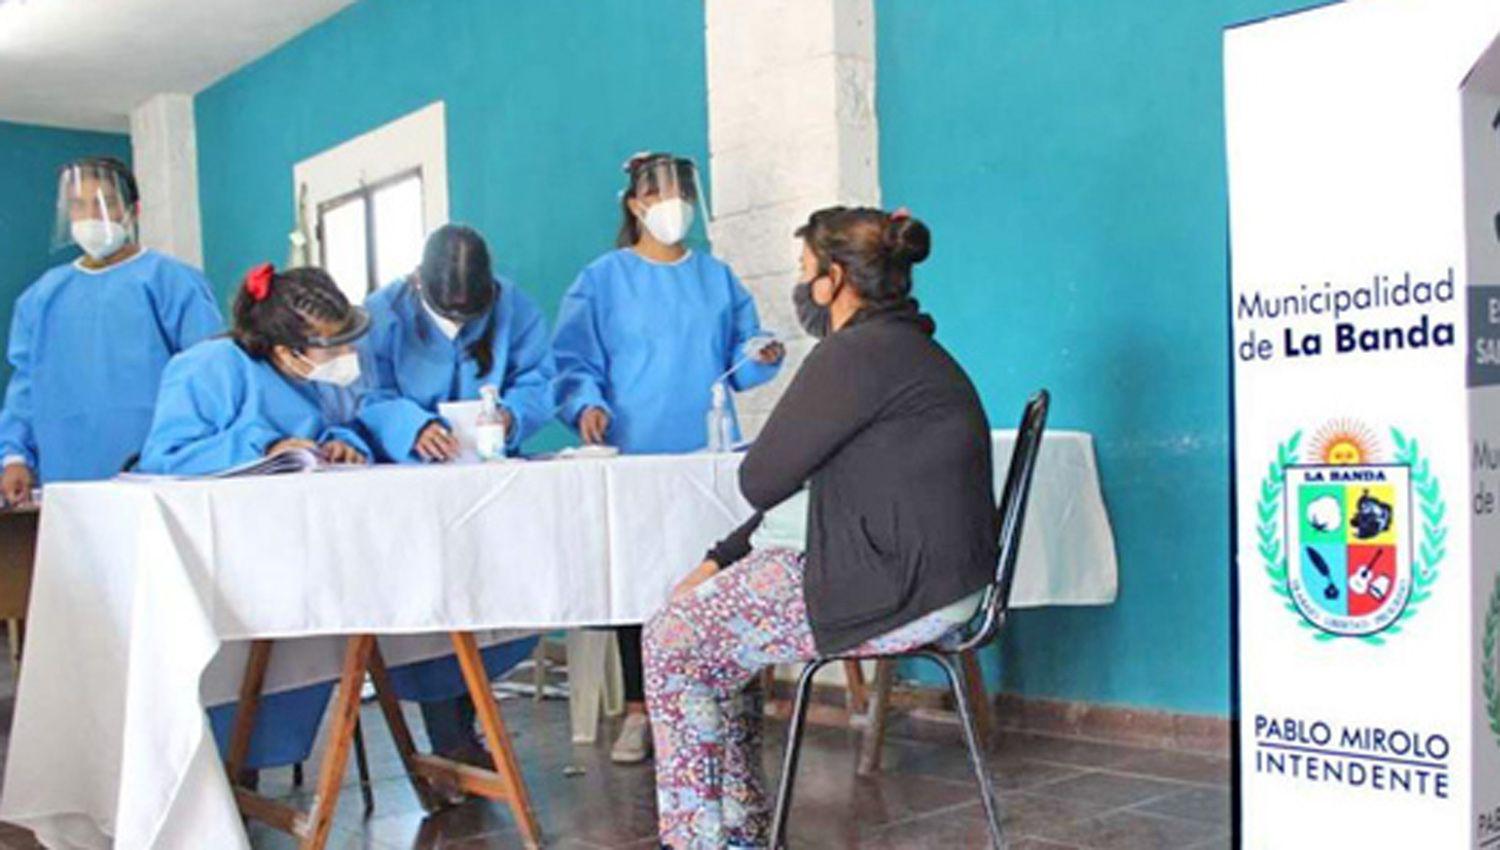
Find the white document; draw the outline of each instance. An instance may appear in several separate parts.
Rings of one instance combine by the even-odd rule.
[[[480,459],[477,448],[476,432],[478,419],[483,407],[483,402],[479,400],[447,402],[439,402],[438,411],[440,416],[447,421],[460,445],[460,454],[456,462],[463,463],[479,463]]]

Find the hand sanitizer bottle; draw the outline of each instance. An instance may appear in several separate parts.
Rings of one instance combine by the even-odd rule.
[[[711,407],[707,415],[707,451],[714,453],[730,452],[734,442],[733,422],[728,410],[727,389],[722,381],[717,381],[711,386],[712,400]]]
[[[480,388],[482,404],[475,428],[476,451],[482,461],[491,462],[504,460],[507,437],[505,422],[499,407],[499,392],[495,385],[485,385]]]

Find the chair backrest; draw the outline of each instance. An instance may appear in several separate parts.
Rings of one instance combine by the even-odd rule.
[[[1028,402],[1023,413],[1005,482],[999,498],[997,522],[998,538],[998,560],[995,581],[986,591],[981,608],[975,615],[982,618],[956,650],[962,651],[986,644],[997,635],[1009,609],[1010,598],[1033,475],[1043,436],[1050,400],[1049,391],[1042,389],[1035,393]]]

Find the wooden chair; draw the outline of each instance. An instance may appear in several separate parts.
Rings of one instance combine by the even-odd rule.
[[[853,712],[859,704],[858,712],[867,718],[861,736],[858,772],[864,776],[881,770],[884,737],[887,726],[895,675],[896,659],[883,658],[875,660],[874,686],[867,686],[857,662],[845,661],[859,673],[857,685],[851,683],[849,703]],[[991,708],[976,653],[971,650],[959,654],[964,689],[967,693],[975,731],[981,748],[987,751],[992,747],[994,726]],[[846,672],[846,681],[854,682]]]

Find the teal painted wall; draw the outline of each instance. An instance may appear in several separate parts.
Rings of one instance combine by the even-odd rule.
[[[1092,431],[1120,557],[1120,597],[1115,606],[1019,612],[1001,655],[985,661],[1002,669],[1005,687],[1028,695],[1221,715],[1229,712],[1229,528],[1226,248],[1227,205],[1223,134],[1221,34],[1227,24],[1312,5],[1271,0],[1003,0],[883,0],[877,4],[877,64],[882,192],[888,206],[907,205],[934,229],[934,254],[917,274],[919,296],[938,318],[940,338],[971,372],[995,425],[1012,427],[1029,391],[1045,385],[1054,393],[1052,426]]]
[[[889,205],[906,204],[935,229],[935,255],[919,271],[919,295],[939,319],[941,337],[971,372],[997,425],[1011,424],[1029,390],[1045,384],[1055,393],[1053,425],[1094,433],[1121,564],[1121,600],[1110,608],[1022,612],[995,667],[1003,667],[1006,687],[1031,695],[1220,714],[1228,710],[1229,619],[1225,196],[1220,32],[1226,24],[1309,5],[1281,0],[1163,0],[1156,2],[1021,0],[882,0],[876,5],[882,188]],[[551,311],[580,266],[611,244],[621,159],[641,147],[669,148],[707,159],[701,0],[652,5],[649,25],[636,2],[490,3],[473,0],[365,0],[201,94],[196,102],[207,271],[226,294],[249,264],[284,257],[292,213],[292,164],[435,100],[448,101],[451,214],[488,234],[500,266]]]
[[[130,162],[130,143],[127,135],[55,129],[0,121],[0,210],[0,341],[8,337],[12,308],[17,297],[48,268],[76,258],[77,250],[51,252],[57,189],[57,169],[63,164],[76,157],[106,155]],[[0,383],[10,376],[9,363],[0,356]]]
[[[673,150],[707,162],[707,121],[702,0],[668,0],[645,7],[630,0],[605,0],[528,3],[475,0],[363,0],[200,94],[195,100],[206,270],[227,299],[245,269],[262,260],[284,261],[293,215],[292,167],[299,161],[439,99],[446,102],[451,220],[472,224],[487,236],[499,271],[513,278],[551,314],[566,287],[587,262],[613,245],[624,159],[644,148]],[[539,445],[556,444],[561,427],[542,438]]]

